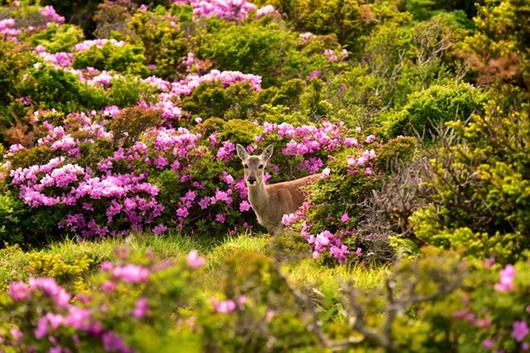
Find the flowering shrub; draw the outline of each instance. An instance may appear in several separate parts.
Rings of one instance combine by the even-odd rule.
[[[170,340],[175,339],[175,325],[166,325],[179,307],[188,302],[190,297],[195,291],[192,274],[199,266],[200,257],[196,255],[191,260],[174,263],[158,262],[145,258],[138,264],[124,261],[129,259],[123,258],[123,263],[102,262],[100,272],[91,282],[89,292],[85,295],[69,293],[51,277],[30,278],[28,282],[15,282],[10,284],[7,297],[3,301],[1,336],[0,347],[10,347],[20,350],[89,352],[98,349],[109,352],[156,351]],[[147,342],[141,337],[148,329],[156,331],[158,340]],[[180,332],[182,339],[186,336],[184,332]]]
[[[349,254],[359,257],[364,254],[363,249],[371,246],[369,239],[362,239],[357,236],[356,228],[360,223],[364,211],[361,204],[377,186],[379,182],[378,177],[374,169],[376,154],[373,148],[377,148],[375,135],[370,135],[363,140],[353,139],[348,141],[349,148],[335,154],[329,164],[329,168],[323,170],[319,181],[309,188],[309,203],[304,204],[296,214],[284,217],[283,222],[286,226],[301,224],[301,234],[313,247],[313,255],[316,259],[323,253],[341,262],[345,262]],[[289,144],[283,151],[287,154],[304,152],[312,142],[303,145]],[[301,163],[311,168],[324,165],[322,160],[313,158]],[[333,150],[332,144],[326,148]],[[326,141],[319,137],[318,142]]]
[[[508,353],[526,351],[530,338],[528,323],[530,319],[527,299],[530,283],[525,275],[530,268],[526,260],[502,268],[492,262],[464,264],[454,252],[448,259],[432,249],[426,249],[423,256],[414,260],[402,260],[394,266],[392,274],[385,278],[386,288],[382,284],[371,290],[344,285],[341,298],[332,291],[325,291],[316,298],[310,298],[296,289],[265,255],[250,251],[236,250],[218,260],[215,271],[216,283],[205,286],[199,278],[204,275],[206,259],[195,250],[173,261],[161,261],[153,254],[142,255],[122,248],[117,250],[117,262],[103,261],[96,272],[89,277],[82,293],[72,292],[51,277],[31,277],[26,281],[11,282],[1,297],[0,349],[48,351],[52,349],[88,352],[98,349],[110,352],[156,352],[169,343],[185,345],[187,351],[200,352],[203,347],[233,352],[250,347],[255,351],[273,336],[272,347],[289,350],[302,347],[313,352],[325,351],[335,347],[365,349],[390,346],[397,351],[405,348],[412,353],[442,352],[449,346],[463,352],[473,349],[482,353],[501,349]],[[353,314],[364,319],[352,325]],[[333,314],[338,320],[328,319]]]

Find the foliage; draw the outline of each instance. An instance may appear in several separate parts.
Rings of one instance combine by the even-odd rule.
[[[321,1],[311,1],[303,0],[291,1],[275,0],[271,2],[280,12],[285,13],[296,29],[300,31],[308,31],[317,34],[326,34],[335,33],[341,43],[345,44],[348,49],[353,50],[358,48],[362,42],[359,40],[366,31],[366,27],[369,27],[369,23],[375,19],[375,15],[372,9],[369,5],[361,5],[357,0]]]
[[[31,37],[31,41],[34,46],[42,45],[46,50],[46,51],[51,53],[64,52],[68,52],[72,50],[75,44],[79,43],[84,37],[82,30],[78,27],[73,25],[65,24],[62,25],[52,24],[44,31],[37,33]]]
[[[114,70],[133,74],[144,75],[147,71],[143,61],[145,61],[142,48],[127,44],[120,46],[111,43],[107,43],[101,47],[94,45],[86,50],[75,53],[75,59],[73,63],[74,68],[79,69],[91,67],[101,70]]]
[[[225,70],[235,70],[255,73],[263,77],[265,87],[278,83],[281,79],[292,78],[304,59],[295,49],[297,45],[297,38],[289,32],[283,29],[275,22],[262,25],[257,25],[253,23],[238,25],[227,25],[214,32],[207,35],[203,44],[200,48],[199,56],[209,58],[219,67]]]
[[[424,241],[441,246],[461,249],[467,254],[479,257],[495,256],[497,260],[505,263],[518,258],[523,250],[529,247],[529,193],[528,177],[529,173],[528,147],[529,121],[527,113],[523,111],[506,112],[493,102],[487,108],[483,115],[472,115],[470,124],[466,125],[462,122],[455,122],[451,124],[460,140],[454,144],[440,147],[432,160],[432,171],[427,185],[433,190],[432,204],[421,210],[414,216],[415,232]]]
[[[190,50],[190,40],[186,37],[185,32],[188,26],[184,20],[180,21],[166,11],[156,13],[147,11],[139,11],[129,20],[129,26],[131,33],[131,38],[133,42],[141,43],[144,49],[145,61],[146,64],[154,65],[154,69],[152,73],[163,78],[176,78],[176,73],[183,70],[182,62]]]
[[[485,101],[485,96],[478,90],[467,84],[458,84],[453,86],[443,85],[434,85],[423,91],[411,94],[409,97],[408,103],[395,113],[390,113],[385,122],[387,131],[389,136],[394,137],[401,135],[413,135],[417,134],[426,138],[430,139],[439,125],[452,120],[461,120],[465,121],[473,112],[480,112],[481,106]]]
[[[184,98],[181,103],[182,108],[186,111],[205,119],[209,117],[221,117],[225,119],[243,119],[252,117],[252,112],[255,108],[255,104],[256,94],[249,83],[240,83],[224,88],[222,83],[219,82],[203,83],[193,90],[192,94]]]
[[[140,135],[146,130],[157,126],[161,124],[162,120],[161,112],[156,110],[147,110],[141,107],[133,107],[122,110],[109,124],[109,128],[113,135],[115,142],[121,146],[129,147],[135,143]]]
[[[527,92],[529,87],[530,59],[527,52],[530,27],[526,21],[519,20],[528,16],[530,9],[528,3],[523,0],[510,0],[504,1],[486,0],[478,8],[478,13],[474,20],[477,30],[473,35],[466,39],[463,54],[469,64],[476,69],[478,75],[477,80],[482,83],[490,83],[501,82],[521,87]]]
[[[71,112],[86,109],[99,109],[103,107],[105,103],[105,98],[102,91],[85,83],[80,82],[76,75],[47,65],[38,64],[32,70],[31,68],[25,79],[19,82],[18,89],[22,96],[29,96],[36,107],[47,109],[55,109],[66,112]]]

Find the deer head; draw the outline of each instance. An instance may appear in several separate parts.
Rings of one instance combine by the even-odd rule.
[[[242,161],[244,169],[244,177],[248,187],[254,187],[259,185],[263,183],[264,177],[264,169],[267,163],[271,157],[273,152],[273,145],[268,145],[261,155],[250,155],[242,145],[237,144],[236,149],[238,155]]]

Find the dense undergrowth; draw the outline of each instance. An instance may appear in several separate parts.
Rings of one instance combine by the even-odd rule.
[[[231,1],[51,1],[0,1],[0,292],[0,351],[15,352],[518,352],[530,350],[530,175],[529,62],[530,6],[524,0],[442,1],[435,0]],[[235,146],[242,143],[253,154],[272,144],[276,150],[266,170],[267,183],[316,174],[321,176],[308,190],[308,201],[294,214],[284,216],[285,233],[277,238],[264,237],[250,206]]]

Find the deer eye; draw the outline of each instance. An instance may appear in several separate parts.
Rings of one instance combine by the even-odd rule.
[[[248,169],[248,165],[246,164],[244,164],[244,168],[247,169]]]
[[[262,165],[264,164],[260,164],[258,168],[261,169],[263,169],[264,166]]]

